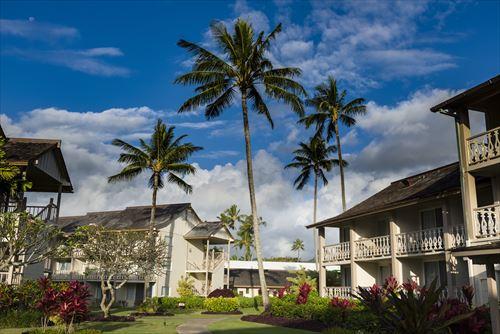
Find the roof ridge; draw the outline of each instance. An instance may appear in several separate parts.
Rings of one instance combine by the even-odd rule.
[[[443,169],[456,165],[458,166],[458,162],[452,162],[454,163],[449,163],[449,164],[438,167],[422,172],[399,179],[394,181],[390,183],[391,185],[399,182],[411,179],[425,175],[430,174],[439,170]]]
[[[176,206],[187,205],[191,205],[191,203],[189,202],[183,202],[181,203],[161,204],[156,205],[157,209],[159,207],[164,207],[178,205]],[[153,206],[151,205],[139,205],[135,206],[127,206],[124,210],[128,209],[139,208],[150,208]]]
[[[11,137],[7,137],[8,141],[21,142],[26,142],[45,143],[57,144],[59,145],[61,143],[61,139],[54,139],[34,138],[25,138]]]

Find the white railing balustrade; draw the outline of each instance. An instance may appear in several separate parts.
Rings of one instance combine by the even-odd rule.
[[[468,165],[470,166],[489,161],[496,158],[500,158],[500,127],[496,128],[471,137],[467,139],[468,158],[467,156]]]
[[[370,238],[365,238],[354,241],[355,249],[355,257],[359,259],[369,258],[376,257],[390,256],[391,250],[390,242],[390,238],[387,234],[387,236],[382,236]]]
[[[325,289],[325,293],[326,297],[331,298],[335,297],[344,298],[352,298],[352,288],[350,287],[326,287]]]
[[[441,251],[444,250],[443,231],[443,227],[436,227],[438,228],[433,228],[410,232],[396,234],[397,246],[396,250],[397,254],[404,254],[421,253]]]
[[[473,214],[475,229],[475,234],[476,238],[484,238],[495,237],[500,235],[500,203],[496,204],[482,207],[475,209]]]
[[[464,225],[453,225],[455,226],[451,226],[450,231],[451,240],[450,241],[450,247],[453,248],[462,247],[466,245],[466,238]]]
[[[329,262],[337,262],[346,261],[350,259],[350,247],[349,242],[344,242],[336,244],[325,246],[324,248],[323,257],[323,261],[328,263]]]

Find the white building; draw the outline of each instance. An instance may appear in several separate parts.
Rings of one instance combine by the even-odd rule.
[[[228,282],[224,280],[224,264],[228,259],[228,249],[233,239],[228,230],[219,222],[205,222],[200,219],[188,202],[179,204],[158,205],[156,211],[156,221],[155,226],[159,232],[159,236],[167,240],[168,246],[168,261],[164,273],[152,279],[150,286],[150,296],[178,296],[177,292],[178,282],[182,276],[189,276],[194,279],[196,292],[201,295],[205,295],[214,289],[221,288]],[[83,216],[63,217],[59,218],[59,224],[64,231],[71,233],[78,226],[93,224],[99,225],[111,230],[135,229],[148,228],[151,206],[137,206],[118,211],[92,212]],[[101,295],[99,285],[100,279],[91,273],[91,266],[83,262],[76,255],[72,258],[53,259],[50,276],[55,281],[79,280],[84,281],[91,287],[94,298],[100,299]],[[131,276],[122,288],[117,291],[116,299],[119,304],[126,305],[133,305],[143,300],[144,282],[143,277]]]
[[[319,234],[320,284],[322,294],[348,296],[350,291],[359,286],[369,286],[376,283],[382,284],[387,276],[394,275],[400,282],[411,278],[421,284],[427,284],[437,277],[441,283],[447,286],[449,294],[453,295],[464,284],[472,284],[476,290],[475,303],[479,305],[489,302],[494,332],[500,333],[497,286],[500,260],[500,75],[433,107],[432,111],[452,116],[455,120],[460,162],[444,166],[396,181],[381,191],[336,217],[327,219],[308,227],[317,229]],[[344,287],[335,289],[325,286],[325,269],[332,265],[341,265]],[[474,135],[470,134],[469,110],[479,111],[484,114],[486,132]],[[340,232],[340,244],[325,245],[325,228],[337,228]],[[429,149],[440,150],[438,145]],[[454,134],[442,134],[449,137]]]

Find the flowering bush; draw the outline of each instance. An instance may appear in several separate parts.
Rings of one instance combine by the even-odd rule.
[[[303,283],[299,288],[299,292],[296,300],[296,304],[306,304],[309,296],[309,294],[312,290],[312,286],[307,283]]]
[[[278,295],[277,297],[281,299],[286,295],[284,294],[289,294],[290,292],[290,290],[291,284],[288,283],[283,287],[278,290]]]
[[[353,308],[353,304],[351,300],[343,298],[335,297],[333,297],[330,303],[330,304],[333,308],[337,308],[340,309],[342,322],[344,323],[346,321],[347,317],[347,311]]]

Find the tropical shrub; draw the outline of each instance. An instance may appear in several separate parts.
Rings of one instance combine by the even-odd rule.
[[[137,309],[140,312],[150,313],[163,312],[174,310],[179,308],[179,303],[184,304],[184,309],[195,310],[203,309],[204,297],[197,296],[193,296],[195,295],[187,297],[157,297],[149,298],[138,306]]]
[[[263,306],[262,296],[250,297],[245,297],[239,296],[237,297],[241,308],[256,308],[256,310],[259,306]]]
[[[304,282],[299,288],[299,292],[297,296],[296,303],[299,304],[306,304],[308,300],[309,295],[312,289],[311,285],[307,284],[309,283]]]
[[[238,298],[230,298],[218,297],[216,298],[206,298],[204,302],[204,307],[208,312],[221,313],[234,312],[238,311],[240,306]]]
[[[40,325],[40,320],[42,317],[42,313],[36,310],[28,310],[10,309],[12,310],[7,310],[0,313],[0,328],[26,328],[38,326]]]
[[[219,297],[230,298],[234,298],[235,296],[235,295],[232,290],[228,289],[217,289],[213,291],[208,295],[208,298],[215,298]]]
[[[65,330],[62,328],[49,328],[47,329],[35,329],[22,333],[29,334],[64,334]],[[102,331],[94,329],[82,329],[72,332],[75,334],[99,334],[103,333]]]
[[[288,277],[287,280],[291,283],[290,290],[293,294],[298,294],[300,288],[303,284],[307,284],[311,287],[311,291],[316,291],[317,284],[317,280],[308,275],[305,269],[301,268],[300,270],[296,271],[294,271],[295,277]]]
[[[188,276],[184,277],[182,275],[178,282],[177,293],[178,293],[180,297],[190,297],[194,295],[195,295],[194,282],[193,278],[192,278]]]

